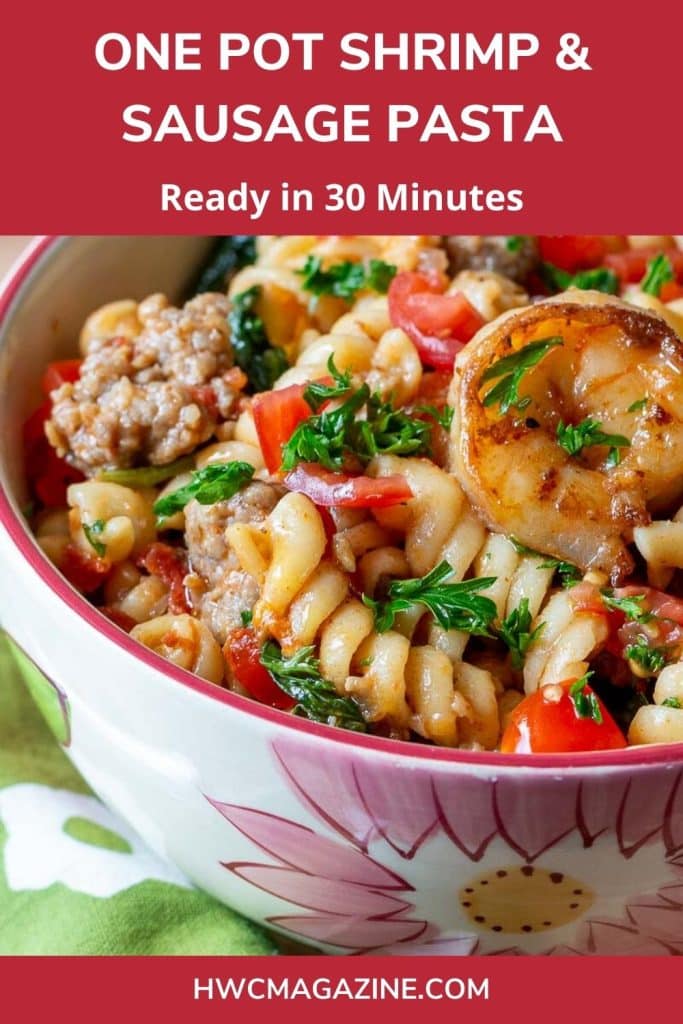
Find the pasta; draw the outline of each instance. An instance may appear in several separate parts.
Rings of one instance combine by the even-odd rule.
[[[153,650],[176,665],[194,673],[213,683],[219,684],[223,681],[224,663],[220,648],[208,628],[201,622],[189,615],[161,615],[135,626],[130,635],[145,646]]]
[[[678,708],[650,705],[638,709],[629,729],[629,741],[634,745],[656,743],[679,742],[683,739],[683,711]]]
[[[81,331],[79,341],[81,353],[85,356],[88,352],[90,344],[93,340],[121,336],[133,338],[139,334],[142,326],[138,317],[138,304],[133,300],[121,300],[109,303],[94,311],[87,319]]]
[[[146,495],[115,483],[89,481],[71,485],[66,496],[70,506],[69,523],[72,538],[86,553],[93,548],[84,531],[97,524],[99,541],[102,547],[101,556],[113,563],[119,562],[148,545],[155,538],[155,521],[151,502]]]
[[[282,498],[269,518],[268,534],[271,557],[265,574],[262,591],[262,601],[266,613],[284,614],[292,600],[316,569],[326,546],[326,538],[321,518],[313,503],[303,495],[292,492]]]
[[[201,276],[221,284],[175,308],[164,295],[111,301],[88,316],[79,336],[81,363],[51,366],[50,411],[44,422],[56,481],[27,465],[37,505],[32,524],[39,546],[72,583],[133,638],[176,666],[243,695],[270,702],[316,721],[391,737],[471,750],[554,752],[683,740],[683,459],[683,249],[674,236],[268,236],[246,239],[219,241],[237,269],[221,280],[214,263]]]
[[[69,516],[67,509],[57,509],[55,510],[45,510],[39,517],[35,526],[35,536],[41,548],[51,561],[60,568],[64,565],[67,550],[70,540]]]
[[[143,575],[132,562],[124,561],[114,567],[104,587],[104,595],[106,607],[138,624],[163,616],[168,611],[169,587],[155,574]]]

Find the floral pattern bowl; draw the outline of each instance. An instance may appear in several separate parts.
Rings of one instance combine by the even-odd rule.
[[[0,623],[14,638],[30,689],[71,758],[95,790],[153,847],[199,886],[255,920],[331,953],[673,955],[683,952],[683,745],[639,748],[608,754],[530,757],[446,751],[331,730],[255,704],[177,669],[134,642],[102,617],[61,578],[35,546],[22,516],[21,424],[37,402],[41,366],[67,353],[86,313],[97,304],[121,296],[139,297],[154,290],[180,291],[206,244],[193,238],[116,238],[38,240],[6,280],[0,301],[0,566]]]

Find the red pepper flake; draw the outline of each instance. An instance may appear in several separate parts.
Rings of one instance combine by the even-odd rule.
[[[138,567],[144,568],[151,574],[158,576],[169,588],[169,611],[173,614],[185,614],[191,611],[187,597],[184,582],[188,570],[184,554],[178,549],[160,542],[155,542],[143,551],[137,560]]]
[[[204,408],[213,419],[218,419],[218,412],[217,397],[213,388],[209,385],[203,385],[199,386],[194,386],[189,388],[190,395],[193,401]]]

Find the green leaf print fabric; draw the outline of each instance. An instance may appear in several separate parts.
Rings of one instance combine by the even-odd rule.
[[[275,951],[268,938],[256,927],[196,889],[173,868],[152,854],[134,833],[97,800],[58,745],[45,720],[58,736],[65,727],[57,696],[49,699],[23,663],[22,669],[43,712],[43,719],[24,684],[9,641],[0,634],[0,954],[85,955],[256,955]]]

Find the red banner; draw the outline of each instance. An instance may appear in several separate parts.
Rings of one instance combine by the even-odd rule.
[[[194,5],[120,0],[115,6],[67,2],[47,5],[13,4],[5,11],[0,50],[3,141],[1,232],[205,233],[318,231],[362,232],[662,232],[683,231],[677,152],[677,76],[683,15],[679,0],[664,0],[635,18],[625,3],[574,0],[571,6],[496,0],[464,8],[445,2],[407,9],[386,0],[329,5],[291,1],[285,5]]]
[[[71,1024],[150,1019],[187,1022],[211,1020],[320,1022],[322,1013],[328,1022],[376,1021],[378,1012],[389,1014],[393,1022],[414,1021],[417,1013],[432,1020],[491,1022],[518,1020],[528,1024],[576,1024],[577,1020],[597,1020],[604,1014],[629,1024],[678,1003],[678,968],[669,959],[630,959],[627,966],[619,959],[435,958],[34,958],[0,959],[4,1013],[26,1020],[68,1019]]]

